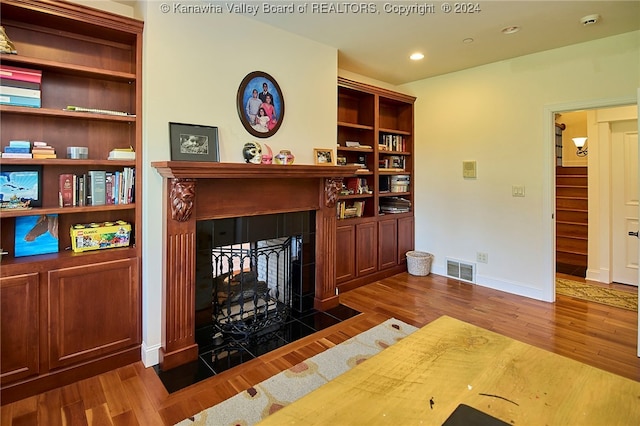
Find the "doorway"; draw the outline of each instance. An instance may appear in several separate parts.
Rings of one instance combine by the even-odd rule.
[[[606,106],[571,110],[555,111],[556,130],[562,122],[562,148],[556,147],[556,189],[556,219],[554,237],[556,244],[556,273],[575,275],[580,281],[587,280],[608,285],[616,282],[638,286],[638,239],[628,233],[638,231],[638,126],[636,105],[623,106]],[[586,269],[559,268],[567,259],[567,247],[571,248],[574,259],[586,254]],[[575,213],[569,226],[566,222],[568,206],[573,206],[588,221],[586,237]],[[583,153],[572,143],[572,137],[588,136]],[[581,193],[576,177],[586,174],[587,189]],[[568,172],[572,185],[567,185],[567,177],[560,176]],[[577,260],[569,263],[581,263]]]

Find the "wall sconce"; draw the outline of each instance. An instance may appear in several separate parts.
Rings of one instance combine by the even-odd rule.
[[[577,137],[572,139],[577,149],[576,155],[580,157],[583,157],[587,155],[587,148],[584,148],[585,144],[587,140],[587,137]]]

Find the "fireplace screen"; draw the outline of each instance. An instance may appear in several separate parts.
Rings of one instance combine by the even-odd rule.
[[[241,244],[212,248],[213,282],[212,312],[214,329],[216,334],[241,340],[259,336],[273,331],[287,321],[291,308],[292,280],[294,276],[292,266],[298,257],[301,246],[301,237],[286,237]]]

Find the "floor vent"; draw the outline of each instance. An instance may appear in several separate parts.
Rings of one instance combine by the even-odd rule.
[[[475,281],[475,264],[452,259],[446,259],[447,272],[447,276],[453,278],[474,283]]]

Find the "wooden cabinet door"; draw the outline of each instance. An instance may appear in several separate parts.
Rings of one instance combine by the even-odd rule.
[[[397,242],[397,222],[395,218],[378,222],[378,259],[379,269],[384,269],[396,266],[398,258],[397,251],[398,246]]]
[[[398,264],[406,264],[406,253],[414,249],[414,217],[404,217],[398,219]]]
[[[372,221],[372,222],[363,223],[356,225],[356,267],[358,276],[366,275],[377,271],[377,223]]]
[[[38,286],[39,282],[37,273],[0,278],[0,330],[1,346],[0,365],[1,369],[0,378],[0,383],[4,385],[33,375],[37,375],[39,371],[39,325]]]
[[[49,365],[50,369],[67,366],[127,348],[140,343],[138,258],[131,258],[49,271],[49,303],[50,309],[49,326],[50,332]]]
[[[347,281],[356,277],[355,268],[355,228],[352,224],[347,226],[338,226],[336,229],[336,283],[338,284]]]

